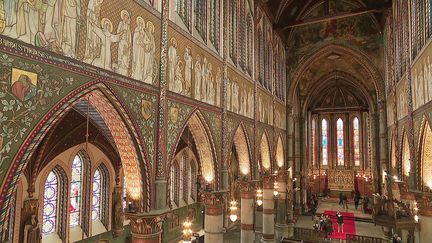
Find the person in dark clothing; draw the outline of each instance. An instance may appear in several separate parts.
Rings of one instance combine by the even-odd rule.
[[[332,222],[330,218],[328,217],[327,217],[325,222],[324,224],[325,238],[329,238],[329,236],[331,236],[334,230]]]
[[[343,202],[343,195],[341,191],[339,194],[339,204],[340,206]]]
[[[344,231],[343,227],[344,223],[344,221],[342,213],[339,210],[336,215],[337,216],[338,232],[338,233],[341,232],[343,233]]]
[[[369,198],[365,196],[363,200],[363,212],[366,213],[367,211],[369,200]]]
[[[316,209],[318,206],[318,198],[316,194],[313,194],[313,199]]]
[[[342,196],[342,205],[344,209],[348,210],[348,200],[346,195],[344,193]]]
[[[314,204],[313,206],[312,204],[311,212],[312,216],[312,220],[314,220],[314,219],[317,209]]]
[[[358,190],[355,194],[354,199],[355,204],[355,208],[357,211],[359,204],[360,200],[362,199],[361,195],[359,191]]]

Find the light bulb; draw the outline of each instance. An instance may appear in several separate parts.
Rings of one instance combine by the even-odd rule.
[[[419,217],[420,216],[416,215],[415,214],[414,219],[417,223],[419,221]]]
[[[256,202],[258,206],[261,206],[263,203],[264,202],[260,199],[256,199],[258,200]]]
[[[237,220],[237,215],[236,214],[232,214],[229,216],[231,221],[234,222]]]
[[[275,197],[276,196],[278,195],[278,191],[276,190],[275,189],[273,193]]]

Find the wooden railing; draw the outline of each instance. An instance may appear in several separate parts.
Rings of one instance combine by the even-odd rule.
[[[288,238],[289,239],[282,241],[285,242],[293,242],[288,240],[293,240],[298,241],[303,240],[303,242],[324,242],[324,232],[308,228],[304,228],[294,227],[294,232],[293,236]]]
[[[372,237],[368,236],[355,235],[347,234],[346,237],[346,243],[384,243],[385,241],[381,238]]]

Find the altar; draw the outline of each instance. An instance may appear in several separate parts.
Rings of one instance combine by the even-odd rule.
[[[353,170],[346,170],[343,169],[339,170],[327,170],[328,180],[328,187],[331,191],[346,192],[350,192],[354,190],[355,188],[355,171]]]

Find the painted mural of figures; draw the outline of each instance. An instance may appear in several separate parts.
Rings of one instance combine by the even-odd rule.
[[[201,59],[200,55],[197,55],[196,57],[196,61],[194,67],[194,79],[195,77],[194,83],[195,81],[194,88],[194,98],[198,100],[202,99],[201,98],[201,92],[202,74]]]
[[[156,49],[154,37],[154,27],[153,23],[149,21],[146,25],[146,28],[144,32],[144,65],[143,72],[144,82],[150,84],[152,84],[154,79],[155,54],[155,49]]]
[[[77,33],[77,27],[80,15],[80,11],[81,5],[80,0],[64,0],[62,13],[63,15],[63,20],[61,44],[62,49],[64,54],[69,57],[76,58]]]
[[[207,81],[208,75],[208,62],[205,56],[203,59],[203,63],[201,69],[202,67],[201,74],[201,78],[202,76],[201,83],[201,92],[202,96],[201,97],[201,101],[205,101],[207,98],[207,89],[208,79]]]
[[[112,63],[111,54],[111,45],[114,43],[119,41],[119,35],[114,35],[112,34],[113,28],[113,26],[110,20],[106,18],[103,18],[101,22],[102,29],[94,25],[93,29],[98,38],[99,37],[101,41],[100,50],[100,56],[94,59],[93,63],[92,64],[99,67],[106,69],[111,70],[111,61]]]
[[[132,78],[144,81],[143,75],[144,61],[145,44],[144,42],[145,22],[143,18],[139,16],[136,19],[136,24],[137,26],[134,31],[133,38],[133,43],[132,47],[133,51],[132,68]]]
[[[427,77],[428,95],[429,98],[428,101],[432,100],[432,68],[430,60],[430,56],[429,55],[426,57],[425,66],[428,74]]]
[[[176,89],[175,84],[175,73],[178,61],[178,57],[176,47],[177,49],[177,43],[175,39],[173,38],[171,38],[170,43],[171,43],[169,47],[168,54],[168,62],[169,80],[169,84],[170,90],[174,91]]]
[[[171,90],[174,92],[185,95],[187,93],[185,89],[183,89],[184,85],[183,70],[183,63],[180,59],[177,63],[177,65],[175,68],[175,74],[173,86]]]
[[[215,105],[217,106],[221,106],[220,102],[222,79],[223,79],[222,75],[223,77],[222,71],[220,67],[218,67],[216,74],[215,83],[216,81],[215,90]]]
[[[90,0],[88,4],[86,17],[87,16],[86,23],[87,21],[87,33],[85,53],[84,58],[84,62],[93,63],[94,59],[99,56],[98,50],[100,50],[101,40],[96,34],[96,28],[100,27],[101,22],[100,19],[100,10],[103,0]]]
[[[233,80],[229,79],[227,81],[227,100],[226,105],[228,110],[232,111],[232,81]]]
[[[191,54],[191,51],[189,47],[186,47],[185,50],[184,56],[183,56],[185,64],[184,73],[185,86],[184,89],[186,89],[190,95],[191,88],[192,76],[192,74],[193,62]]]
[[[15,26],[17,19],[16,10],[17,12],[17,6],[18,0],[4,0],[3,3],[3,8],[5,12],[5,27],[6,27],[3,33],[4,34],[10,36],[16,39],[16,30]],[[15,36],[12,36],[12,31],[15,35]]]
[[[131,41],[130,18],[130,14],[127,10],[122,10],[120,14],[121,20],[117,28],[117,33],[119,36],[118,53],[117,68],[117,72],[122,75],[128,76],[128,72],[130,64],[131,46]]]
[[[37,33],[39,29],[40,17],[40,12],[42,8],[42,0],[35,0],[31,2],[27,0],[18,0],[17,11],[16,34],[17,38],[22,41],[29,43],[34,44],[35,38]]]
[[[238,95],[239,97],[238,91],[239,91],[237,83],[235,79],[232,84],[232,96],[231,94],[232,112],[233,112],[237,113],[239,109],[238,108],[239,100],[237,99],[239,99]]]
[[[254,114],[253,115],[254,111],[254,91],[252,87],[248,93],[248,105],[249,109],[248,109],[249,111],[248,116],[252,118]]]
[[[211,63],[208,63],[208,68],[206,82],[207,80],[206,91],[206,102],[210,104],[214,104],[214,99],[213,101],[214,93],[214,83],[212,71],[212,67]]]
[[[61,9],[62,1],[60,0],[49,0],[47,1],[46,2],[46,8],[43,33],[46,40],[51,43],[51,42],[55,41],[59,42],[61,27]]]

